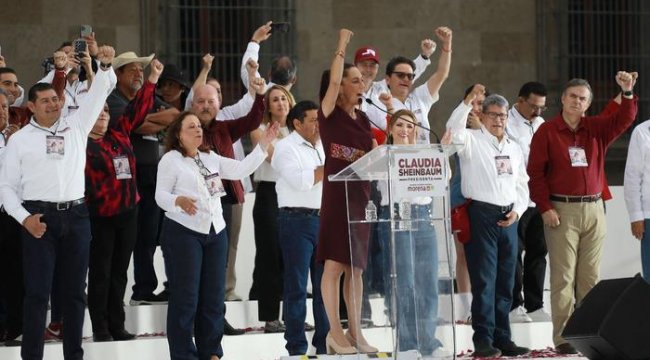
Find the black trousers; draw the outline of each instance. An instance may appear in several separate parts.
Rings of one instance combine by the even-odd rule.
[[[547,260],[546,262],[547,249],[544,236],[543,221],[539,211],[534,207],[529,207],[520,218],[518,228],[518,236],[519,244],[514,284],[512,310],[519,306],[524,306],[528,312],[533,312],[543,307],[543,291],[546,268]],[[525,256],[521,256],[525,250]]]
[[[132,299],[141,300],[152,295],[158,286],[158,280],[154,266],[154,254],[159,243],[158,239],[159,223],[161,216],[161,211],[155,201],[155,194],[157,170],[157,165],[148,165],[136,164],[137,176],[136,180],[138,191],[141,197],[139,209],[137,232],[137,238],[133,254],[133,261],[134,281]]]
[[[10,216],[2,210],[0,213],[0,301],[4,301],[5,307],[7,313],[5,326],[7,339],[13,339],[22,334],[23,322],[23,299],[24,295],[23,278],[22,248],[21,225]]]
[[[124,328],[125,315],[123,307],[124,298],[127,281],[127,272],[131,256],[136,242],[138,210],[137,206],[131,209],[116,215],[108,217],[95,216],[91,217],[91,226],[92,238],[90,249],[88,296],[88,306],[94,333],[103,333],[119,331]]]
[[[283,262],[278,240],[278,205],[274,182],[262,182],[258,183],[253,211],[254,232],[256,248],[255,263],[253,274],[253,283],[250,293],[249,298],[258,300],[258,321],[273,321],[279,319],[280,306],[283,290]]]

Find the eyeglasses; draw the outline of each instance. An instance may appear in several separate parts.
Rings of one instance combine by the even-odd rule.
[[[547,110],[547,106],[539,106],[529,103],[531,102],[526,101],[527,105],[535,112],[537,112],[541,113]]]
[[[503,121],[507,120],[509,114],[505,113],[487,112],[483,113],[489,118],[492,120],[496,120],[497,118]]]
[[[407,79],[411,81],[414,80],[415,76],[415,74],[414,73],[410,73],[404,72],[395,71],[390,75],[395,75],[401,80]]]

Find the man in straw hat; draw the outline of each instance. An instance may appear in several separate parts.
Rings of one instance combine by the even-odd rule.
[[[138,191],[141,197],[138,215],[138,231],[136,243],[133,253],[134,279],[133,292],[130,305],[138,305],[166,303],[167,299],[166,292],[154,294],[159,282],[153,265],[154,254],[158,245],[158,226],[160,215],[160,210],[156,204],[154,199],[159,151],[158,132],[164,130],[180,111],[157,99],[153,108],[153,112],[146,116],[144,122],[139,128],[134,130],[131,138],[136,158],[136,178]],[[109,107],[111,124],[120,117],[129,103],[143,84],[144,68],[149,65],[155,54],[143,57],[138,56],[135,52],[129,51],[119,55],[114,59],[113,64],[117,77],[117,86],[107,100]]]

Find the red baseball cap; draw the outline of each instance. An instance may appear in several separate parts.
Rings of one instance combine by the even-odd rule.
[[[355,54],[354,63],[356,64],[362,61],[371,60],[376,61],[374,62],[379,63],[379,56],[378,52],[374,47],[366,46],[360,48],[356,50]]]

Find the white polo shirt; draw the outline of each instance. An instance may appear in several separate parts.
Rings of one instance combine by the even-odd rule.
[[[319,166],[324,166],[325,155],[320,139],[314,146],[294,130],[289,136],[277,142],[275,148],[271,164],[273,168],[279,175],[276,184],[276,189],[279,207],[301,207],[315,209],[320,209],[322,190],[322,180],[314,185],[314,170]]]
[[[458,152],[462,176],[461,181],[461,190],[464,197],[500,206],[506,206],[514,203],[514,210],[520,217],[528,206],[529,200],[528,177],[525,166],[525,161],[522,151],[517,143],[508,138],[506,133],[500,141],[483,126],[477,130],[466,129],[466,120],[471,108],[462,101],[451,115],[447,123],[447,127],[452,133],[452,143],[462,145]],[[507,171],[500,170],[500,165],[507,163]]]
[[[30,214],[22,205],[23,201],[31,200],[51,202],[64,202],[83,198],[85,190],[85,178],[86,148],[88,136],[105,104],[108,94],[115,85],[113,69],[107,71],[99,70],[94,79],[88,94],[80,105],[79,111],[67,117],[61,117],[49,128],[40,127],[33,117],[29,123],[11,137],[5,150],[4,163],[0,172],[0,190],[6,211],[21,224]],[[63,150],[63,154],[54,158],[47,154],[48,137],[56,137],[57,150]]]

